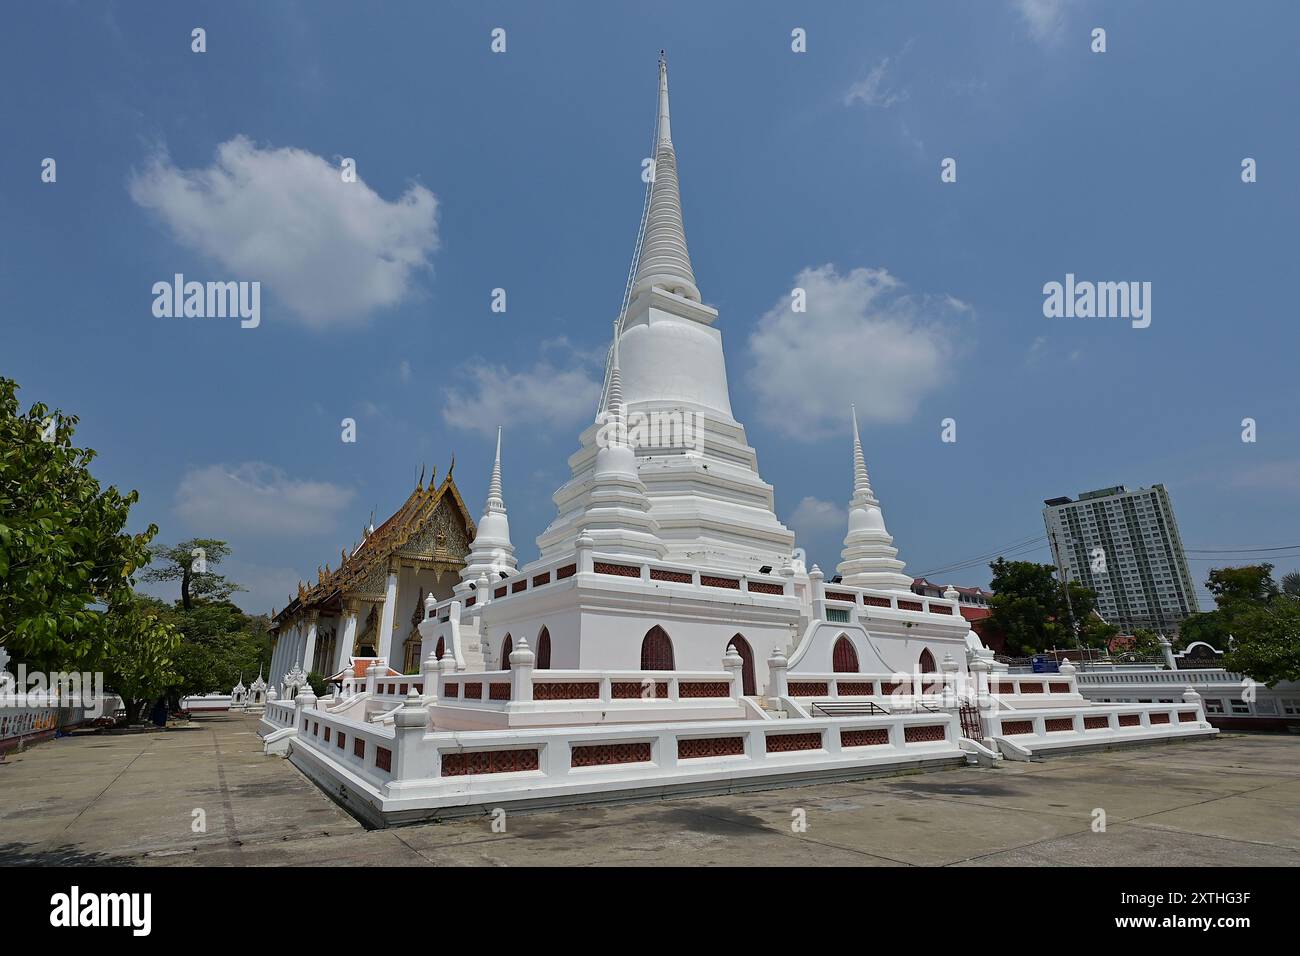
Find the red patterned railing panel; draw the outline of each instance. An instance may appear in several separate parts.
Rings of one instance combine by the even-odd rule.
[[[941,741],[946,739],[945,727],[941,725],[923,725],[921,726],[908,726],[904,728],[904,743]]]
[[[535,749],[516,749],[491,751],[443,753],[441,760],[443,777],[529,771],[539,770],[539,751]]]
[[[725,681],[691,682],[679,681],[678,690],[679,699],[706,698],[730,697],[730,684]]]
[[[870,681],[837,681],[837,688],[839,696],[869,696],[874,695],[874,683]]]
[[[454,698],[459,698],[459,685],[455,683],[449,683],[444,685],[443,694],[445,697]]]
[[[324,733],[324,738],[323,738],[326,743],[330,742],[331,738],[331,727],[327,726]]]
[[[1034,694],[1043,693],[1043,684],[1040,682],[1021,682],[1019,685],[1019,693],[1026,694]]]
[[[526,590],[528,585],[527,578],[513,582],[511,585],[511,593],[518,593]]]
[[[1045,721],[1045,731],[1049,733],[1054,732],[1072,732],[1074,729],[1074,723],[1073,718],[1065,717],[1067,718],[1047,718]]]
[[[346,741],[346,734],[343,733],[339,733],[336,738],[336,744],[339,749],[344,749]]]
[[[748,585],[748,590],[752,592],[777,595],[781,595],[785,594],[783,585],[767,582],[750,581]]]
[[[1179,722],[1196,722],[1198,718],[1197,711],[1179,711]]]
[[[639,578],[641,572],[639,566],[635,566],[598,561],[594,563],[594,573],[628,577]]]
[[[930,609],[931,613],[936,613],[948,615],[953,615],[953,607],[946,605],[931,604]]]
[[[470,607],[475,605],[477,600],[476,596],[471,596],[466,599],[465,606]]]
[[[596,699],[600,698],[600,687],[599,682],[535,682],[533,688],[533,699],[539,701]]]
[[[689,759],[736,755],[742,755],[744,751],[744,737],[717,737],[715,738],[699,738],[681,739],[677,741],[679,759]]]
[[[581,767],[650,762],[652,758],[650,742],[638,742],[623,744],[577,745],[571,748],[571,767]]]
[[[687,572],[663,569],[651,568],[650,575],[651,580],[668,581],[666,582],[689,584],[693,582],[693,577],[691,573]]]
[[[880,681],[880,696],[889,696],[899,689],[901,685],[895,682]]]
[[[636,699],[646,697],[661,699],[668,699],[668,683],[664,681],[654,682],[652,688],[647,687],[642,682],[634,681],[617,681],[611,683],[611,695],[613,699]],[[647,690],[651,692],[647,695]]]
[[[891,602],[888,598],[866,595],[862,595],[863,605],[886,608],[893,607]]]
[[[544,572],[533,577],[532,584],[535,587],[541,586],[549,583],[551,578],[550,572]]]
[[[1140,715],[1136,714],[1124,714],[1119,716],[1118,721],[1119,726],[1123,727],[1140,726],[1141,724]]]
[[[494,589],[493,594],[494,598],[502,598],[506,596],[508,589],[504,584]]]
[[[700,579],[701,586],[718,588],[733,589],[739,590],[740,586],[740,581],[736,579],[701,574]]]
[[[504,682],[491,682],[489,685],[489,699],[495,701],[507,701],[511,699],[511,684]]]
[[[869,728],[854,730],[845,730],[840,733],[841,746],[846,748],[866,746],[884,745],[889,743],[889,736],[887,728]]]
[[[788,683],[789,696],[828,696],[829,692],[828,682],[796,681],[792,681]]]
[[[353,754],[357,757],[364,758],[365,752],[365,742],[363,738],[354,738]]]
[[[576,574],[576,564],[570,564],[557,569],[556,574],[556,579],[561,580],[566,579]]]
[[[828,591],[825,592],[826,599],[853,603],[857,603],[857,595],[850,592]]]
[[[1015,687],[1014,683],[1004,682],[993,684],[993,693],[1010,695],[1015,693]]]
[[[1001,730],[1002,734],[1007,736],[1033,733],[1033,725],[1032,720],[1003,720],[1001,723]]]
[[[1154,725],[1159,724],[1170,724],[1170,715],[1167,713],[1152,713],[1149,718],[1150,724]]]
[[[897,605],[900,610],[917,611],[923,610],[923,606],[922,602],[903,600],[899,599]]]
[[[1085,715],[1084,720],[1084,726],[1085,730],[1109,728],[1109,718],[1106,716],[1091,716]]]
[[[819,731],[811,733],[773,734],[766,736],[766,753],[790,752],[822,749],[822,735]]]
[[[377,747],[375,755],[375,764],[378,769],[391,773],[391,752],[388,748]]]
[[[464,695],[465,699],[480,700],[482,695],[482,682],[466,682],[464,685]]]

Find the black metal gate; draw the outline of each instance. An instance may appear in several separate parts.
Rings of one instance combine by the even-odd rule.
[[[971,703],[965,703],[960,706],[959,711],[961,730],[963,737],[982,742],[985,736],[983,730],[982,720],[978,705]]]

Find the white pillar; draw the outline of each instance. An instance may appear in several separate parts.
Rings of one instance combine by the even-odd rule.
[[[318,611],[308,611],[307,622],[307,628],[304,640],[304,644],[302,665],[304,673],[311,673],[314,666],[314,659],[318,634]]]
[[[743,660],[733,645],[729,644],[722,659],[722,666],[729,676],[730,697],[734,700],[739,700],[744,696],[743,689]]]
[[[773,651],[767,662],[770,676],[767,692],[768,697],[788,697],[788,685],[787,681],[788,669],[788,661],[782,648],[778,646]]]
[[[381,616],[379,638],[377,650],[378,654],[390,662],[394,659],[393,654],[394,629],[398,589],[398,570],[390,570],[388,575],[384,603]]]
[[[353,601],[349,600],[345,605],[342,622],[338,634],[335,652],[334,672],[340,672],[347,668],[355,642],[358,620],[358,605]]]
[[[533,687],[532,678],[536,658],[525,638],[520,637],[510,654],[510,667],[512,671],[512,701],[517,702],[531,702],[533,698]]]

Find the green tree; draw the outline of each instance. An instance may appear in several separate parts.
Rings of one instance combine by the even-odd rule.
[[[1248,605],[1266,602],[1279,592],[1272,576],[1273,565],[1268,562],[1259,565],[1214,569],[1209,572],[1206,586],[1213,596],[1217,606],[1223,610],[1236,605]]]
[[[1074,642],[1063,605],[1060,587],[1051,566],[1023,561],[1009,561],[999,558],[990,564],[994,594],[989,603],[992,611],[988,626],[1003,637],[1008,654],[1018,656],[1029,655],[1054,645],[1072,646]]]
[[[181,602],[184,610],[193,610],[195,600],[224,601],[234,593],[245,589],[208,569],[216,566],[231,553],[227,542],[217,539],[193,538],[173,546],[155,547],[152,552],[152,562],[161,562],[160,566],[147,567],[142,574],[142,580],[149,582],[181,580]]]
[[[1267,601],[1240,607],[1232,623],[1234,640],[1224,657],[1224,667],[1247,675],[1271,687],[1278,681],[1300,681],[1300,599],[1279,593]]]
[[[148,543],[158,531],[153,524],[140,534],[125,533],[130,507],[139,499],[135,491],[122,495],[114,486],[104,490],[88,469],[97,452],[73,447],[71,443],[78,417],[64,415],[39,403],[20,413],[15,381],[0,377],[0,582],[0,640],[16,659],[46,670],[94,667],[103,650],[106,623],[103,609],[114,610],[132,602],[132,575],[148,562]]]
[[[138,722],[143,708],[161,696],[175,680],[174,659],[180,645],[180,636],[147,602],[135,600],[121,604],[105,615],[106,644],[103,659],[106,686],[122,696],[129,724]]]

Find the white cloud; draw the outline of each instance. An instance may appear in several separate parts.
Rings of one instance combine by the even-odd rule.
[[[807,495],[799,503],[790,517],[789,524],[800,536],[814,537],[821,533],[832,530],[844,530],[847,525],[847,513],[844,507]]]
[[[234,466],[219,464],[193,468],[185,473],[177,490],[174,511],[195,531],[226,539],[240,533],[254,535],[307,535],[331,532],[341,511],[353,497],[353,491],[327,482],[291,479],[280,469],[262,462],[245,462]]]
[[[874,66],[865,78],[852,85],[844,95],[844,104],[850,106],[857,102],[861,102],[867,106],[886,109],[908,98],[906,90],[897,90],[891,86],[889,76],[891,64],[895,62],[894,57],[885,57]]]
[[[952,318],[970,315],[972,307],[951,296],[903,295],[901,283],[884,269],[858,268],[842,277],[830,264],[802,270],[792,284],[806,291],[806,313],[794,313],[790,296],[783,296],[757,323],[747,343],[749,359],[748,383],[759,401],[759,418],[789,437],[810,442],[845,432],[850,404],[856,403],[860,421],[898,424],[911,418],[922,398],[950,377],[949,365],[955,353]]]
[[[412,376],[412,369],[409,361],[404,359],[399,363],[398,370],[398,378],[403,384],[410,383]]]
[[[562,347],[571,353],[557,365],[545,355],[527,371],[513,371],[502,365],[475,359],[464,366],[459,381],[444,389],[443,420],[453,427],[493,436],[498,425],[510,427],[525,425],[547,430],[553,427],[568,427],[583,420],[593,418],[600,394],[605,350],[585,352],[574,350],[564,338],[543,342],[543,353]]]
[[[1047,41],[1059,36],[1064,20],[1064,0],[1013,0],[1013,5],[1024,19],[1032,37],[1039,41]]]
[[[387,202],[361,180],[343,182],[339,167],[312,153],[296,148],[261,148],[239,135],[219,146],[214,164],[193,170],[179,170],[164,153],[154,158],[144,172],[131,175],[128,186],[134,202],[155,212],[182,245],[208,256],[230,273],[192,279],[257,280],[302,322],[320,328],[364,319],[374,310],[398,304],[411,293],[413,273],[429,266],[429,258],[438,245],[436,196],[421,185],[411,185],[398,200]]]

